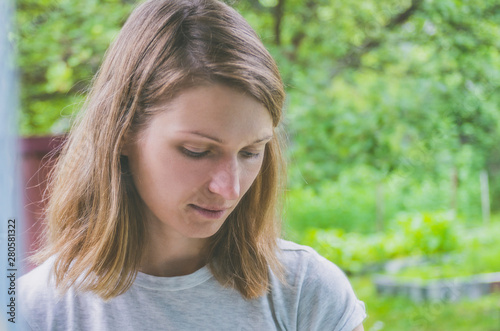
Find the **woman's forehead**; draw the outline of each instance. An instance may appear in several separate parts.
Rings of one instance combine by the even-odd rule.
[[[159,111],[154,117],[151,124],[158,132],[165,131],[172,133],[186,134],[190,132],[196,135],[223,141],[225,137],[234,139],[239,136],[253,140],[264,139],[272,135],[273,131],[271,116],[265,106],[254,98],[237,90],[221,85],[210,85],[188,89],[169,102],[158,106]]]

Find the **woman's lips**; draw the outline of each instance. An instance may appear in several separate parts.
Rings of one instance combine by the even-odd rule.
[[[196,212],[206,218],[214,219],[218,219],[223,216],[223,215],[228,208],[222,207],[211,207],[213,206],[207,207],[203,207],[192,204],[188,205]]]

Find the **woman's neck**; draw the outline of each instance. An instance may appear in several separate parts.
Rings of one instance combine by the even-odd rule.
[[[168,230],[164,228],[150,228],[147,235],[146,245],[140,268],[140,271],[147,274],[163,277],[172,277],[190,274],[203,267],[207,262],[206,253],[205,249],[207,240],[206,238],[187,238],[177,233]]]

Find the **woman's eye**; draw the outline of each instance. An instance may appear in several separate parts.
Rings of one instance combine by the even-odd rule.
[[[182,153],[189,157],[194,158],[200,158],[206,156],[209,152],[210,151],[196,152],[185,148],[181,148]]]
[[[260,156],[260,153],[254,153],[246,151],[243,151],[241,152],[243,157],[246,158],[256,158]]]

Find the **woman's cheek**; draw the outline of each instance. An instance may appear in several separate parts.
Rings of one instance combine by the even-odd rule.
[[[243,185],[245,189],[245,191],[248,190],[255,180],[259,173],[260,173],[261,169],[262,162],[260,162],[260,163],[252,165],[245,170],[245,174],[243,180]]]

